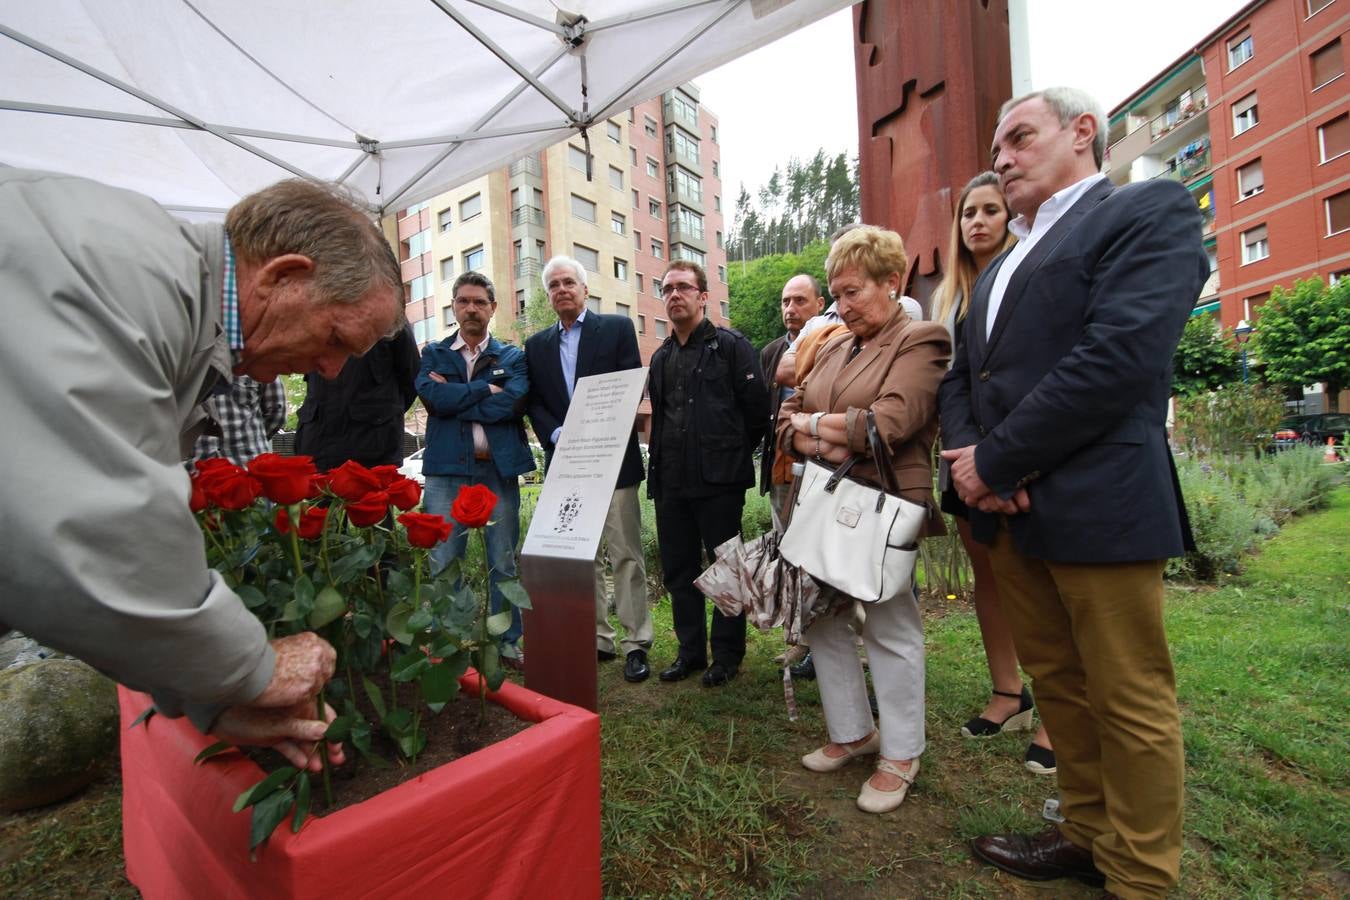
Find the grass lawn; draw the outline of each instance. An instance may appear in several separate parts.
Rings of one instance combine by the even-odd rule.
[[[775,655],[782,651],[780,635],[753,635],[742,674],[725,689],[703,689],[695,678],[677,685],[624,683],[619,662],[601,666],[604,881],[607,896],[892,898],[905,897],[1092,897],[1096,891],[1068,882],[1027,884],[971,862],[964,844],[989,829],[1038,828],[1042,802],[1055,794],[1053,780],[1029,775],[1020,764],[1029,733],[972,743],[959,737],[959,725],[982,706],[988,687],[977,627],[970,608],[956,603],[927,609],[929,747],[917,784],[900,810],[877,818],[857,811],[853,800],[868,771],[860,762],[828,776],[806,772],[796,759],[826,740],[815,684],[798,685],[799,721],[787,721]],[[1187,759],[1186,843],[1179,897],[1338,897],[1350,895],[1350,647],[1350,488],[1339,489],[1329,509],[1294,520],[1249,561],[1246,572],[1215,587],[1169,589],[1167,619],[1178,673]],[[135,896],[121,873],[118,787],[114,771],[79,798],[62,806],[0,817],[0,897]],[[654,670],[675,656],[668,602],[657,606]]]

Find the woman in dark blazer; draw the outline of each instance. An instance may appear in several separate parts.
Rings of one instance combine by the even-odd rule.
[[[832,463],[867,453],[866,414],[870,409],[889,452],[900,495],[931,510],[921,535],[946,533],[932,494],[931,452],[937,431],[936,392],[950,359],[950,339],[940,324],[912,321],[897,301],[907,260],[899,234],[864,225],[841,236],[832,247],[826,266],[829,286],[848,331],[826,343],[802,386],[779,409],[777,440],[780,451]],[[892,600],[870,606],[863,633],[878,703],[880,731],[874,727],[861,666],[846,615],[822,614],[808,629],[830,741],[801,760],[812,771],[835,771],[857,756],[879,752],[876,771],[862,787],[857,803],[865,811],[879,813],[898,808],[919,770],[918,757],[924,749],[924,657],[922,627],[916,596],[908,590]],[[850,470],[854,477],[881,486],[877,465],[867,459]],[[851,610],[853,598],[839,596],[836,610]]]

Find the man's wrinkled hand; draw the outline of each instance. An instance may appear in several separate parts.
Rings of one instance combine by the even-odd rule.
[[[314,700],[306,700],[286,708],[260,708],[253,706],[234,706],[226,708],[215,721],[211,732],[213,736],[233,744],[270,747],[278,751],[294,766],[316,772],[321,770],[322,762],[315,750],[336,715],[330,705],[324,704],[324,720],[316,718],[317,706]],[[341,765],[346,761],[340,743],[329,743],[328,756],[331,765]]]
[[[428,378],[433,381],[440,384],[448,384],[447,379],[439,373],[431,370],[428,374]]]
[[[275,664],[271,680],[265,689],[247,705],[253,707],[277,708],[291,707],[300,702],[315,697],[335,672],[336,654],[332,646],[313,632],[303,632],[298,634],[273,640],[271,645],[275,653]]]

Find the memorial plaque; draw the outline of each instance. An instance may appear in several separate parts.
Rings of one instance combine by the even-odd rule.
[[[524,612],[526,647],[525,684],[532,690],[595,711],[597,706],[594,561],[621,464],[634,426],[648,370],[641,368],[578,378],[565,421],[522,548],[521,575],[533,608]]]

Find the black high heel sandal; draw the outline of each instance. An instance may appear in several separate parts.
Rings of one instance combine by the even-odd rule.
[[[1018,711],[999,723],[978,716],[971,719],[961,728],[962,735],[967,738],[985,738],[1008,732],[1029,730],[1033,724],[1034,700],[1025,684],[1019,694],[992,690],[993,695],[1019,699],[1020,706]]]

